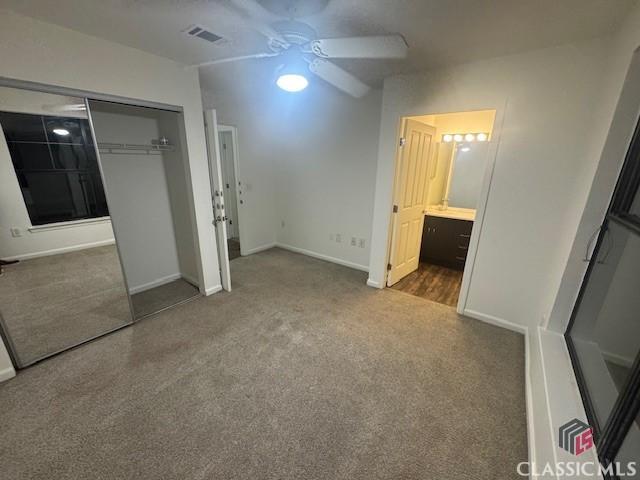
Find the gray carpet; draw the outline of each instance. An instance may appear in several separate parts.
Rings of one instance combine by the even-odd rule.
[[[53,353],[128,323],[132,320],[121,269],[115,246],[111,245],[27,260],[5,267],[0,280],[0,312],[22,363],[27,364],[49,354]]]
[[[179,279],[132,295],[131,299],[136,318],[140,318],[159,311],[165,308],[181,303],[194,297],[200,295],[199,289],[183,279]]]
[[[515,464],[526,459],[523,336],[456,315],[452,308],[392,290],[379,291],[365,286],[365,273],[275,249],[233,261],[234,292],[199,298],[25,370],[14,379],[0,385],[0,464],[5,478],[79,479],[137,478],[142,479],[498,479],[517,478]]]

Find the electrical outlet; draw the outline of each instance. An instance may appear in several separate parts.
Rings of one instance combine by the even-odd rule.
[[[354,246],[355,247],[357,243],[356,237],[351,237],[351,246]]]
[[[360,237],[358,245],[360,249],[361,248],[365,248],[365,239],[361,238]]]
[[[22,232],[20,228],[14,227],[13,226],[10,230],[12,237],[20,237],[22,236]]]
[[[341,234],[337,233],[335,237],[335,241],[338,243],[341,243]]]

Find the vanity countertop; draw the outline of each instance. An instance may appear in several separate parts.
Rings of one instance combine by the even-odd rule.
[[[431,205],[433,206],[428,206],[425,214],[431,216],[470,221],[474,221],[475,219],[476,209],[471,209],[463,208],[449,207],[446,209],[442,209],[436,205]]]

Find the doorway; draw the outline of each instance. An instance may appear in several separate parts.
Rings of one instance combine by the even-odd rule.
[[[487,179],[492,168],[490,158],[495,142],[493,135],[496,110],[476,111],[421,115],[402,118],[396,160],[387,275],[387,287],[461,309],[460,299],[465,295],[465,278],[470,275],[478,235],[476,226],[488,189]]]
[[[227,245],[229,262],[241,256],[241,240],[239,218],[239,207],[243,201],[240,197],[242,194],[242,185],[239,179],[238,171],[237,142],[237,131],[236,127],[224,125],[218,125],[218,138],[220,154],[222,179],[222,188],[224,192],[226,210],[227,238]]]

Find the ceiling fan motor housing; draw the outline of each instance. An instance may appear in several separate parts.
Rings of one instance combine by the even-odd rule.
[[[323,11],[329,3],[329,0],[257,0],[262,7],[273,14],[287,18],[299,18],[317,14]]]

